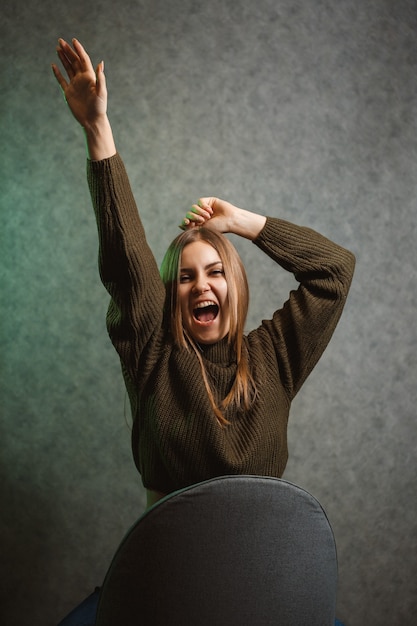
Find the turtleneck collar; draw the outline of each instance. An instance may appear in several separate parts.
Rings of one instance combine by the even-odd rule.
[[[211,362],[221,365],[230,365],[231,363],[236,361],[236,355],[234,346],[228,343],[228,334],[223,339],[215,343],[209,344],[196,344],[200,350],[204,358]]]

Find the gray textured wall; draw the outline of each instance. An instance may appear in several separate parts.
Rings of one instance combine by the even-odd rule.
[[[290,429],[290,460],[285,477],[310,490],[323,504],[332,522],[338,545],[340,578],[338,615],[349,626],[399,626],[415,624],[417,618],[416,379],[416,306],[417,8],[415,0],[229,0],[125,0],[13,2],[2,8],[0,27],[1,73],[1,483],[1,624],[52,626],[101,581],[113,552],[126,529],[144,509],[144,495],[131,459],[128,411],[117,358],[107,338],[104,319],[108,298],[97,277],[95,227],[84,177],[85,155],[82,135],[68,112],[49,68],[58,36],[83,40],[96,63],[104,57],[110,95],[110,113],[119,149],[127,165],[150,241],[159,262],[184,210],[202,194],[215,194],[249,208],[311,226],[353,250],[357,256],[357,270],[347,308],[329,348],[293,405]],[[294,283],[246,241],[239,248],[248,267],[252,286],[251,327],[281,303]]]

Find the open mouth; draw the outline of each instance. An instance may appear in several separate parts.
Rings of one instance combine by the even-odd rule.
[[[215,320],[218,314],[219,310],[219,306],[212,301],[207,301],[199,303],[197,307],[193,309],[193,315],[196,320],[201,323],[209,323]]]

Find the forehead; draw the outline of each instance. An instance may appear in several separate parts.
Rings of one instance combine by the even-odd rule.
[[[181,267],[192,267],[198,265],[206,265],[222,261],[216,249],[212,245],[205,241],[198,240],[186,245],[182,251],[180,263]]]

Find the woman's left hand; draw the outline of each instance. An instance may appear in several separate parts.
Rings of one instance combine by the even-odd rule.
[[[229,232],[234,214],[241,210],[230,203],[215,197],[205,197],[199,199],[198,203],[193,205],[186,215],[180,226],[181,229],[186,230],[195,228],[199,228],[203,226],[219,232]]]
[[[233,233],[252,240],[256,238],[264,226],[266,218],[261,215],[239,208],[228,202],[215,197],[204,197],[199,200],[197,204],[192,205],[191,209],[187,213],[179,227],[184,230],[203,227],[222,233]]]
[[[206,224],[211,218],[213,214],[213,209],[209,206],[207,204],[203,204],[201,198],[198,203],[193,205],[187,213],[179,226],[183,230],[189,230],[195,228],[199,228],[206,225]]]

